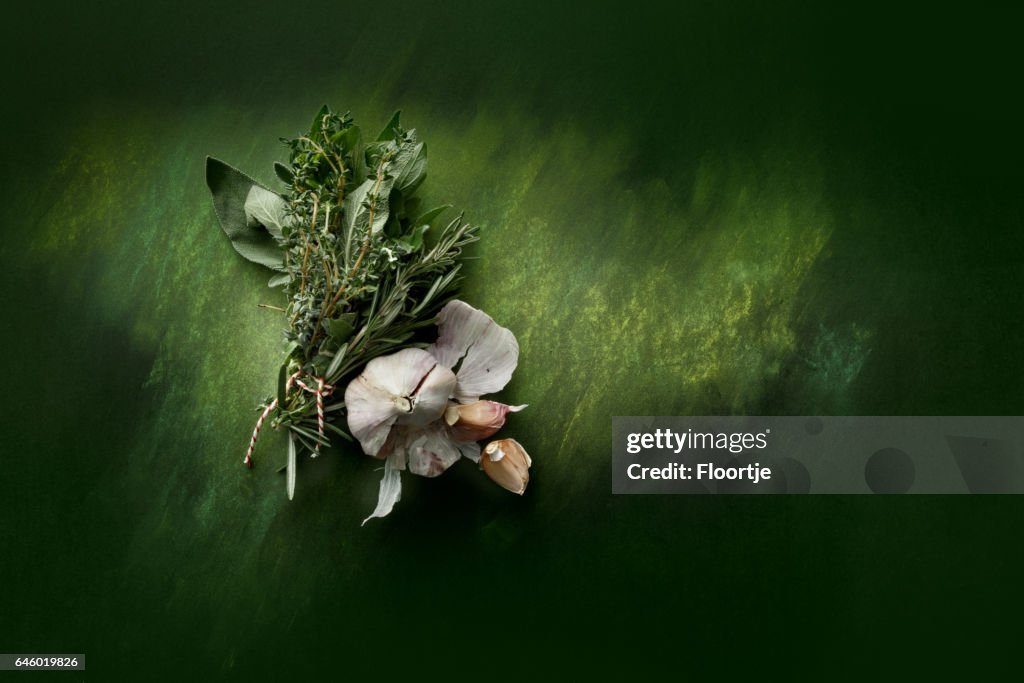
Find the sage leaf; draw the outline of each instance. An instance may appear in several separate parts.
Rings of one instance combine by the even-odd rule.
[[[262,224],[250,222],[245,209],[251,188],[258,186],[266,190],[250,177],[224,162],[212,157],[207,157],[206,168],[206,182],[212,194],[214,207],[221,226],[236,251],[247,260],[278,270],[283,268],[283,253],[273,236]]]
[[[354,230],[369,227],[372,233],[378,233],[383,229],[387,221],[390,211],[387,199],[394,181],[394,177],[386,177],[379,182],[374,176],[365,181],[345,198],[343,204],[344,220],[346,235],[352,235]],[[371,203],[373,207],[372,218],[372,225],[370,225],[370,209]],[[377,191],[373,193],[375,186]]]
[[[453,205],[445,204],[431,209],[423,213],[413,221],[413,225],[418,226],[425,225],[432,226],[432,222],[445,211]]]
[[[376,139],[379,142],[393,140],[396,138],[395,129],[400,126],[400,118],[401,110],[397,110],[385,126]]]
[[[323,129],[324,117],[331,113],[329,108],[325,103],[317,113],[314,118],[310,127],[311,137],[314,137],[320,133]]]
[[[286,272],[284,273],[280,273],[272,277],[268,282],[268,287],[277,287],[288,283],[291,279],[291,274]]]
[[[343,140],[346,146],[345,148],[351,152],[352,180],[355,185],[360,184],[368,178],[370,174],[370,170],[366,162],[366,146],[361,134],[361,129],[357,126],[353,126],[348,129],[345,137]]]
[[[291,186],[294,179],[294,174],[288,166],[279,162],[274,162],[274,169],[275,173],[280,180],[287,185]]]
[[[398,155],[393,163],[396,171],[395,187],[405,194],[411,194],[426,177],[427,157],[425,143],[419,143],[409,143],[401,145]]]
[[[258,185],[252,185],[246,198],[244,209],[250,226],[261,225],[275,237],[279,239],[283,237],[282,230],[288,222],[286,215],[287,202],[279,195]]]
[[[430,225],[419,225],[398,242],[405,247],[410,253],[417,250],[423,246],[423,241],[424,235],[429,229]]]
[[[334,143],[340,145],[342,149],[351,150],[355,150],[361,140],[361,130],[359,126],[351,125],[335,133],[330,140]]]

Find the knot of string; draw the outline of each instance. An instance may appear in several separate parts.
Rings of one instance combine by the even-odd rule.
[[[318,432],[321,440],[325,440],[325,426],[324,397],[330,395],[335,387],[326,383],[324,377],[317,377],[301,371],[297,371],[288,378],[285,388],[286,396],[296,385],[301,390],[315,395],[318,421]],[[267,404],[256,422],[243,463],[250,468],[254,465],[252,455],[260,432],[266,419],[279,405],[279,401],[276,397],[271,403]],[[314,447],[313,457],[319,456],[321,442],[318,441]],[[304,375],[311,382],[315,380],[315,386],[311,386],[301,380]]]

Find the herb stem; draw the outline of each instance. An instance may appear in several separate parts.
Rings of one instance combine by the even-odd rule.
[[[309,142],[323,157],[331,167],[335,173],[340,173],[339,169],[335,166],[330,157],[324,149],[324,148],[310,138],[305,136],[303,136],[298,139]]]
[[[339,386],[372,359],[408,346],[422,346],[413,335],[433,322],[433,316],[452,295],[462,247],[475,239],[471,227],[459,218],[437,229],[438,239],[429,247],[411,241],[419,226],[391,203],[393,186],[409,201],[424,172],[415,133],[391,125],[392,136],[364,141],[348,114],[340,115],[324,110],[307,134],[285,141],[291,149],[292,192],[286,197],[290,231],[283,240],[286,308],[261,303],[259,307],[282,312],[289,323],[285,338],[292,343],[286,359],[287,371],[322,376],[330,385]],[[310,392],[294,390],[282,397],[272,425],[290,428],[299,446],[311,450],[326,436],[317,422],[318,401]],[[336,420],[344,417],[344,399],[339,391],[333,401],[323,401],[321,408]],[[343,311],[353,327],[330,324]],[[376,222],[388,225],[384,231]]]
[[[382,158],[378,166],[375,184],[369,194],[370,200],[366,232],[360,252],[351,271],[339,287],[328,305],[323,308],[314,333],[314,340],[319,331],[322,320],[329,317],[333,312],[337,303],[344,292],[349,281],[355,276],[368,249],[372,238],[374,214],[378,194],[384,175],[384,169],[392,154],[389,150]]]
[[[304,235],[305,243],[305,248],[301,272],[302,278],[300,290],[300,294],[304,294],[307,280],[307,274],[308,260],[311,246],[309,234]],[[315,229],[319,204],[319,198],[317,195],[314,199],[310,232],[311,234]]]

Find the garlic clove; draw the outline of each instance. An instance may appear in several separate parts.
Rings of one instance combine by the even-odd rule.
[[[373,385],[367,377],[361,375],[348,384],[345,394],[345,400],[347,411],[347,422],[351,433],[359,442],[366,454],[375,455],[381,450],[397,417],[394,404],[389,395]]]
[[[520,495],[524,493],[529,481],[529,471],[532,461],[530,457],[519,443],[513,439],[503,439],[489,443],[484,449],[480,462],[482,469],[493,481],[507,490]]]
[[[479,441],[493,436],[505,423],[507,413],[520,411],[527,406],[509,406],[498,402],[482,400],[470,404],[453,406],[448,408],[445,414],[445,420],[449,425],[452,436],[458,441],[464,442]]]

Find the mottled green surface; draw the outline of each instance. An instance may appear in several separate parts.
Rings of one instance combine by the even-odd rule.
[[[0,283],[8,305],[2,324],[3,424],[0,451],[0,651],[86,652],[89,680],[214,679],[432,666],[476,678],[505,670],[677,664],[685,670],[762,663],[725,652],[748,644],[776,665],[822,675],[891,654],[920,658],[916,638],[954,639],[963,656],[974,651],[962,638],[1019,598],[1021,498],[771,498],[611,497],[610,417],[621,414],[1020,414],[1024,408],[1024,245],[1020,209],[1021,111],[1011,17],[988,13],[785,7],[596,8],[355,7],[332,2],[314,6],[193,8],[22,9],[4,26],[8,79]],[[402,502],[388,519],[358,527],[375,502],[379,474],[371,460],[340,450],[300,467],[296,501],[284,499],[282,435],[265,433],[253,472],[240,466],[257,401],[274,390],[282,337],[264,272],[238,258],[216,224],[202,175],[205,154],[219,156],[269,181],[280,137],[296,134],[325,100],[372,129],[399,106],[431,148],[427,197],[453,203],[484,228],[463,296],[517,333],[522,350],[519,370],[502,399],[531,405],[506,428],[534,455],[533,482],[522,500],[496,488],[465,461],[437,481],[407,478]],[[668,659],[637,660],[641,643]]]

